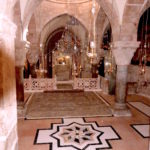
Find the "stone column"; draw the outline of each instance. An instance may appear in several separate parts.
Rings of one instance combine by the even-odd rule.
[[[98,72],[97,74],[98,70],[97,67],[98,69],[97,64],[92,64],[92,78],[97,78],[98,76]]]
[[[15,52],[16,56],[16,65],[15,63],[16,67],[16,84],[17,100],[18,104],[24,103],[24,86],[23,77],[24,65],[26,58],[26,54],[28,50],[29,46],[29,43],[26,41],[17,41]]]
[[[24,103],[24,86],[23,77],[23,73],[24,67],[22,66],[17,66],[15,67],[16,71],[16,89],[17,99],[17,103]]]
[[[0,150],[16,150],[18,141],[17,136],[17,118],[16,99],[16,93],[15,74],[15,56],[14,45],[14,41],[16,30],[16,25],[6,16],[1,14],[0,19],[0,68],[1,66],[0,75]]]
[[[31,76],[32,78],[36,78],[37,76],[35,71],[36,67],[36,63],[38,62],[39,58],[39,50],[40,48],[36,45],[32,45],[34,44],[30,45],[30,50],[28,50],[27,55],[27,59],[30,65],[30,70]],[[43,65],[42,67],[44,67]]]
[[[113,112],[114,116],[131,116],[131,113],[129,109],[126,104],[127,88],[127,81],[128,69],[128,65],[129,65],[134,54],[134,53],[138,47],[139,46],[139,42],[131,41],[118,41],[114,43],[113,54],[114,55],[117,66],[116,83],[116,87],[115,102],[116,100]]]

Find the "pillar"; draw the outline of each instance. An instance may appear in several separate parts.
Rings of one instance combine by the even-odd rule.
[[[23,71],[24,67],[22,66],[16,66],[16,88],[17,100],[18,104],[20,102],[24,102],[24,88],[23,75]]]
[[[97,78],[98,76],[98,69],[97,64],[92,64],[92,78]]]
[[[23,104],[24,102],[24,84],[23,80],[24,78],[23,76],[24,66],[26,58],[26,54],[28,50],[29,46],[29,43],[26,41],[17,41],[16,46],[15,52],[16,56],[16,63],[15,61],[16,68],[15,66],[16,74],[16,88],[17,100],[18,104]]]
[[[40,48],[36,45],[30,44],[30,48],[27,53],[27,59],[30,65],[30,73],[32,78],[36,78],[37,76],[37,75],[35,71],[37,62],[38,62],[39,58],[39,50]],[[43,66],[41,67],[44,67],[44,64],[42,63]]]
[[[126,104],[127,88],[127,81],[128,69],[128,65],[129,65],[134,54],[134,53],[138,47],[139,46],[139,42],[133,41],[118,41],[114,43],[113,54],[114,55],[117,66],[116,83],[115,100],[115,105],[113,111],[113,115],[116,116],[131,116],[131,113],[129,109]]]
[[[16,30],[16,26],[7,16],[3,15],[1,16],[0,17],[0,68],[1,66],[0,73],[0,150],[16,150],[17,148],[17,144],[18,140],[17,135],[17,118],[16,99],[16,93],[15,74],[15,59],[14,42]]]

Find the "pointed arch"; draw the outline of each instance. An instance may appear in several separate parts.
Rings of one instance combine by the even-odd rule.
[[[85,41],[86,36],[87,38],[88,32],[84,25],[76,18],[70,15],[66,14],[61,14],[63,15],[60,15],[54,18],[47,23],[43,28],[41,32],[41,35],[39,37],[39,42],[43,45],[45,45],[46,41],[50,34],[56,30],[56,29],[61,28],[66,26],[68,20],[69,22],[69,19],[67,19],[72,17],[77,20],[79,24],[78,30],[79,31],[75,33],[74,29],[73,28],[71,29],[74,34],[82,41]],[[82,44],[84,44],[83,42]]]

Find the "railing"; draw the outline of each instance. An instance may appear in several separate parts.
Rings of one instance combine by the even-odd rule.
[[[58,83],[60,82],[56,81],[56,78],[49,79],[47,78],[36,78],[38,79],[32,78],[28,78],[30,79],[24,79],[24,91],[27,92],[39,92],[48,91],[52,91],[57,89],[57,83]],[[73,85],[73,89],[77,89],[87,91],[93,91],[100,90],[100,77],[96,78],[75,78],[73,81],[73,82],[68,81],[68,83],[74,84]],[[67,81],[64,82],[67,83]]]
[[[75,78],[74,81],[74,89],[81,89],[85,91],[94,91],[92,90],[96,91],[94,90],[100,90],[100,78],[99,77],[97,78]]]
[[[27,79],[24,79],[24,91],[27,92],[34,92],[51,91],[56,89],[56,82],[55,78],[51,79],[45,79],[47,78],[40,79],[36,79],[31,78]]]

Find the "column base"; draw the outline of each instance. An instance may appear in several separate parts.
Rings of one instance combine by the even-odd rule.
[[[25,107],[25,103],[23,102],[19,102],[17,105],[17,114],[18,118],[25,118],[25,111],[26,111]]]
[[[127,117],[131,117],[132,115],[132,114],[129,108],[126,104],[122,104],[116,103],[112,111],[113,112],[113,116],[118,117],[124,117],[122,116]]]

